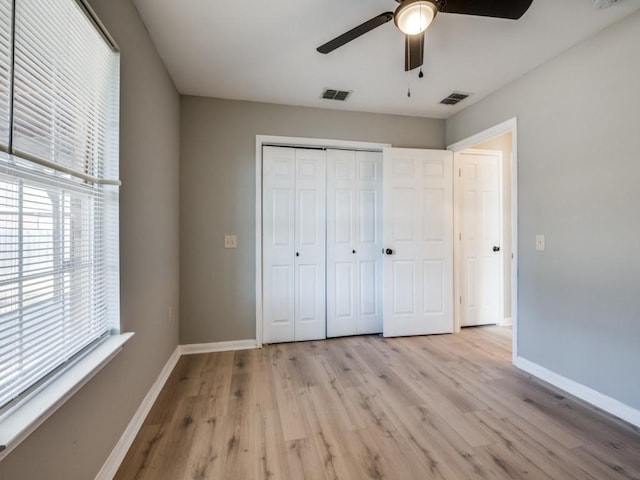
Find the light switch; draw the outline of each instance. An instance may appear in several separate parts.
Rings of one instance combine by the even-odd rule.
[[[537,234],[536,237],[536,250],[539,251],[544,251],[545,249],[545,236],[541,234]]]
[[[236,248],[237,248],[237,236],[235,235],[225,235],[224,240],[224,245],[225,249]]]

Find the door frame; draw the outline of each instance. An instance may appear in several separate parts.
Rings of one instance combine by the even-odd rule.
[[[454,153],[453,164],[454,172],[453,176],[454,224],[454,333],[460,332],[462,325],[461,323],[462,313],[460,298],[463,294],[462,289],[462,282],[463,268],[464,264],[462,260],[462,246],[460,238],[462,223],[461,179],[460,175],[455,176],[455,170],[461,168],[459,159],[455,153],[496,154],[500,159],[498,174],[499,178],[498,182],[499,196],[498,208],[500,213],[500,231],[499,236],[501,243],[505,233],[504,231],[503,198],[503,152],[498,150],[483,150],[471,148],[467,148]],[[496,325],[500,326],[505,325],[504,318],[504,289],[505,285],[504,278],[504,258],[505,252],[503,247],[500,263],[500,285],[499,302],[501,315],[501,319]],[[455,240],[456,235],[460,240]]]
[[[513,325],[512,330],[512,361],[515,361],[518,355],[518,241],[518,170],[517,127],[517,116],[451,144],[447,148],[455,153],[465,150],[508,133],[512,134],[511,183],[511,199],[512,249],[511,276],[511,316]],[[459,302],[454,302],[454,313],[456,332],[460,329]],[[458,205],[454,203],[454,225],[459,220],[455,220],[459,216]],[[456,278],[459,272],[454,272]],[[457,278],[453,281],[458,284]],[[458,253],[456,249],[454,256]]]
[[[262,146],[276,146],[294,148],[344,149],[351,150],[380,151],[389,146],[392,144],[367,142],[311,138],[264,135],[256,135],[256,141],[255,160],[256,164],[255,189],[255,248],[256,266],[255,287],[256,309],[256,322],[255,331],[257,348],[261,348],[263,344],[263,322],[262,253]]]

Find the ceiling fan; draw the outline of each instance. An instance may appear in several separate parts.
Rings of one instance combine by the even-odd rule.
[[[423,64],[425,31],[438,13],[451,13],[510,19],[515,20],[521,18],[530,6],[533,0],[395,0],[400,4],[394,12],[385,12],[361,24],[317,48],[320,53],[327,54],[368,32],[388,22],[393,19],[395,24],[405,35],[405,71],[413,70]]]

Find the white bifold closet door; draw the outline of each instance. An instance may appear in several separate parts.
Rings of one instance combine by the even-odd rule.
[[[384,224],[383,228],[385,256],[384,263],[384,308],[383,335],[388,336],[420,335],[452,332],[454,324],[453,311],[453,214],[452,153],[448,151],[385,148],[383,155],[383,200]]]
[[[382,333],[382,152],[371,152],[329,149],[327,156],[327,337]]]
[[[282,147],[263,147],[263,319],[264,323],[263,342],[268,343],[322,339],[326,337],[325,293],[326,271],[326,152],[322,150],[286,148]]]

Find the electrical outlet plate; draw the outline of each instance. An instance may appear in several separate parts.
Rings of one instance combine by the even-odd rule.
[[[226,249],[233,248],[237,248],[237,236],[235,235],[225,235],[224,240],[224,246]]]
[[[536,250],[539,251],[544,251],[545,249],[545,236],[537,233],[536,238]]]

